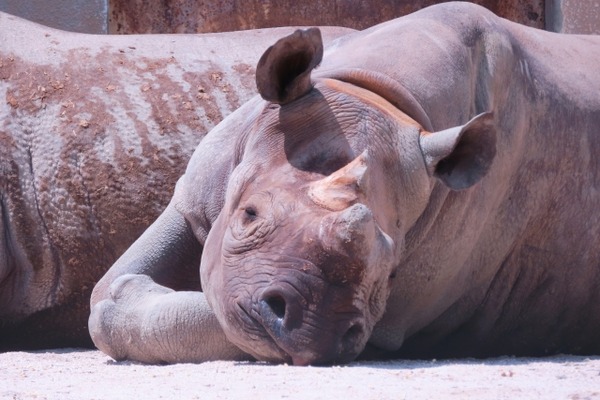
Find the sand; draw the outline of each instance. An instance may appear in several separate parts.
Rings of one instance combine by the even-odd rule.
[[[262,399],[340,399],[344,400],[389,399],[581,399],[600,399],[600,357],[558,356],[543,358],[520,358],[506,357],[483,360],[474,359],[376,362],[356,362],[345,366],[323,367],[299,367],[251,362],[209,362],[201,364],[145,365],[129,362],[116,362],[99,351],[76,349],[59,349],[37,352],[12,352],[0,354],[0,399]]]

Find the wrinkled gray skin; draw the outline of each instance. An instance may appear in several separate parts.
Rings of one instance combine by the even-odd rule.
[[[254,67],[262,51],[280,37],[295,30],[291,28],[204,35],[98,36],[69,33],[51,29],[0,13],[0,349],[92,345],[87,328],[90,294],[95,284],[117,259],[164,210],[193,151],[203,136],[227,115],[256,95]],[[199,278],[195,269],[188,274],[170,275],[163,283],[179,289],[199,287]],[[338,36],[350,30],[329,28],[327,38]]]
[[[499,18],[479,6],[448,2],[340,39],[327,48],[318,70],[321,52],[318,30],[300,31],[276,43],[262,56],[257,68],[257,84],[262,97],[251,100],[214,129],[198,147],[163,214],[109,271],[94,290],[90,328],[95,344],[110,356],[151,362],[198,361],[217,358],[244,358],[237,348],[257,359],[302,365],[346,362],[358,356],[403,357],[488,356],[502,354],[537,355],[559,352],[600,353],[600,73],[600,37],[560,35],[527,28]],[[199,264],[203,292],[177,292],[154,283],[162,276],[176,275]]]

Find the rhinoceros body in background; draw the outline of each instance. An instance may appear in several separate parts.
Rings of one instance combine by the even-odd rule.
[[[244,357],[244,352],[259,359],[300,365],[350,361],[363,352],[388,356],[441,357],[445,356],[538,355],[557,352],[600,353],[600,134],[600,37],[557,35],[510,23],[477,6],[458,2],[436,6],[337,40],[323,52],[318,30],[299,31],[277,42],[259,61],[256,78],[260,94],[222,122],[199,145],[163,214],[109,271],[93,291],[90,330],[97,347],[114,357],[151,361],[200,361],[213,358]],[[203,292],[174,291],[160,284],[199,265]]]
[[[107,269],[162,211],[168,202],[176,181],[201,138],[225,116],[256,94],[254,67],[259,55],[274,39],[294,30],[289,28],[206,35],[99,36],[68,33],[42,27],[0,12],[0,348],[91,345],[86,323],[89,312],[89,296],[94,285]],[[333,37],[350,30],[330,28]]]

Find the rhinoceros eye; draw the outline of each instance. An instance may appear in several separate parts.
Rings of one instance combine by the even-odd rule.
[[[256,208],[252,206],[249,206],[244,209],[245,215],[246,218],[250,221],[254,221],[257,217],[257,213]]]

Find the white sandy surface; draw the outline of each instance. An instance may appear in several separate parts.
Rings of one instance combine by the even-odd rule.
[[[298,367],[247,362],[215,362],[158,366],[115,361],[98,351],[75,349],[61,349],[39,352],[12,352],[0,354],[0,399],[244,399],[340,399],[344,400],[421,399],[600,399],[600,357],[558,356],[538,359],[505,357],[485,360],[442,360],[374,362],[356,362],[346,366],[324,367]]]

